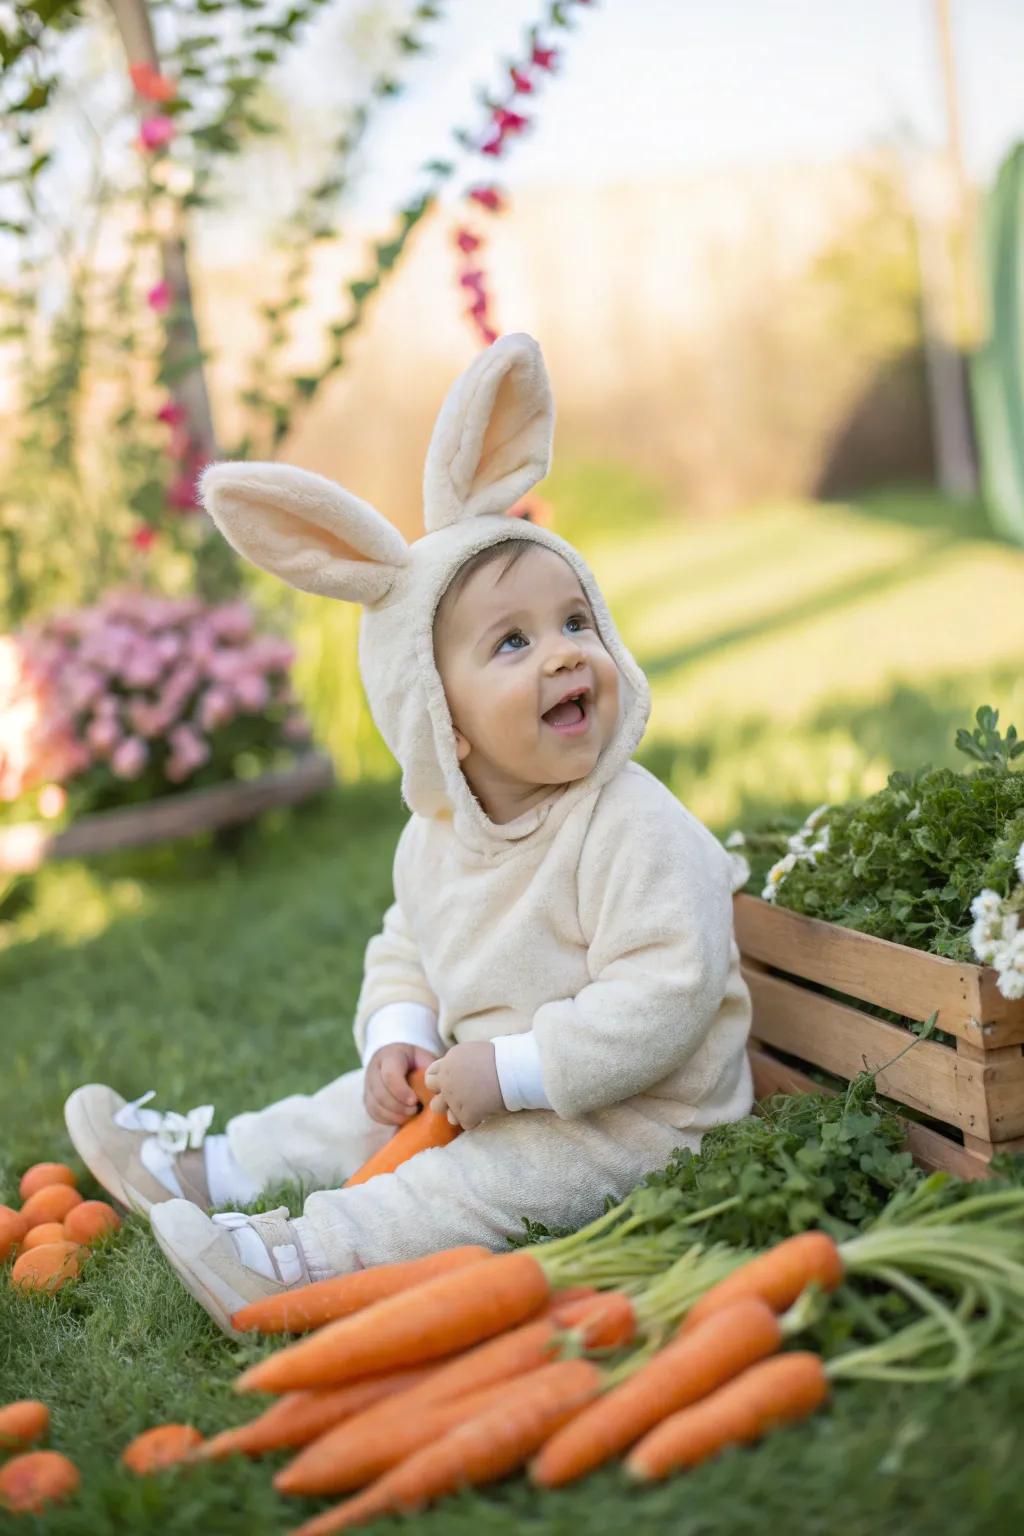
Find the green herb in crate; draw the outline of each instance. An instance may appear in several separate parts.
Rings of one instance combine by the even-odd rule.
[[[1012,767],[1024,751],[1014,726],[1000,734],[997,711],[985,705],[977,711],[974,731],[959,730],[955,743],[977,766],[963,773],[929,767],[890,775],[886,788],[856,804],[819,807],[801,829],[770,827],[745,832],[743,846],[753,872],[746,888],[792,910],[960,961],[995,964],[1005,996],[1024,996],[1024,935],[1017,937],[1018,915],[1024,906],[1024,775]]]

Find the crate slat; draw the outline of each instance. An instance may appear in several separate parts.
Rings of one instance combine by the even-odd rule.
[[[910,1041],[907,1031],[804,988],[797,983],[773,975],[758,964],[745,960],[742,968],[753,1002],[753,1033],[769,1045],[848,1079],[892,1060]],[[878,1090],[933,1118],[993,1141],[983,1075],[988,1068],[968,1059],[961,1059],[953,1049],[926,1040],[915,1043],[912,1049],[877,1075]]]
[[[938,1009],[937,1027],[982,1047],[996,1048],[1024,1043],[1024,1002],[1004,999],[995,986],[994,973],[988,968],[963,964],[781,908],[745,892],[734,896],[734,923],[739,948],[746,957],[921,1022]]]
[[[988,1177],[990,1172],[987,1157],[927,1127],[921,1126],[897,1116],[906,1127],[908,1148],[918,1164],[927,1170],[942,1169],[964,1179],[980,1179]],[[754,1082],[755,1098],[760,1099],[776,1092],[792,1093],[810,1092],[835,1093],[833,1089],[817,1083],[806,1074],[777,1058],[757,1040],[752,1040],[748,1050]]]

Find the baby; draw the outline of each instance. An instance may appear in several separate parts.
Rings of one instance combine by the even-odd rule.
[[[595,579],[576,549],[551,532],[505,514],[548,470],[555,413],[542,357],[532,337],[512,333],[491,345],[450,388],[431,438],[424,478],[426,535],[410,545],[371,507],[326,479],[282,465],[216,464],[203,477],[204,504],[233,547],[265,569],[306,590],[363,604],[359,662],[374,719],[402,769],[402,797],[411,811],[394,854],[394,898],[368,947],[353,1027],[363,1066],[320,1089],[232,1118],[222,1136],[207,1135],[213,1109],[162,1115],[96,1084],[76,1090],[65,1108],[70,1135],[82,1159],[116,1199],[149,1214],[157,1240],[181,1279],[224,1329],[244,1303],[315,1279],[471,1242],[501,1248],[527,1216],[553,1227],[578,1227],[684,1145],[697,1149],[706,1128],[749,1113],[753,1092],[745,1049],[751,1009],[733,934],[731,898],[746,872],[656,778],[632,760],[651,710],[647,679],[619,637]],[[467,1133],[359,1186],[338,1188],[416,1108],[407,1075],[424,1066],[436,1111]],[[295,1177],[315,1186],[301,1214],[207,1214],[212,1206],[250,1203],[263,1189]]]

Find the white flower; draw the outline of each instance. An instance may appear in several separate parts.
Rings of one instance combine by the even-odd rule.
[[[811,812],[805,822],[804,827],[806,831],[810,831],[814,829],[822,818],[829,808],[829,803],[824,803]]]
[[[737,829],[730,833],[725,842],[725,847],[729,849],[741,847],[745,846],[746,842],[745,836],[742,830]]]
[[[1024,971],[1016,969],[1009,969],[1000,973],[997,979],[997,987],[1002,995],[1011,1000],[1018,1000],[1024,997]]]
[[[1024,885],[1024,842],[1022,842],[1016,857],[1015,866],[1019,879]]]
[[[806,852],[806,843],[803,831],[791,835],[787,840],[787,846],[790,852],[795,855],[804,855]]]
[[[995,968],[1000,971],[1007,971],[1017,969],[1024,971],[1024,933],[1016,932],[1008,935],[1004,932],[1003,940],[997,945],[996,951],[993,961]]]
[[[984,889],[971,903],[970,913],[976,920],[990,922],[1002,916],[1002,899],[997,892],[990,889]]]
[[[986,922],[980,920],[975,922],[970,933],[970,939],[973,951],[979,962],[983,964],[991,964],[999,948],[1000,938]]]

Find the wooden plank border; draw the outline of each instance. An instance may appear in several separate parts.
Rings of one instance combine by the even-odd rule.
[[[83,817],[56,834],[44,823],[26,823],[0,830],[0,873],[31,873],[47,860],[77,858],[133,847],[138,847],[241,823],[269,809],[295,804],[330,787],[335,782],[332,761],[322,753],[304,754],[293,767],[246,780],[205,787],[130,807],[120,808]]]

